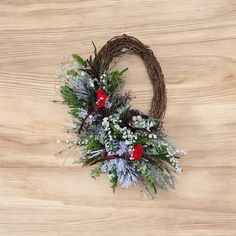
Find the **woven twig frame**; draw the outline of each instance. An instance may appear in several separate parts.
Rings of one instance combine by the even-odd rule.
[[[93,62],[94,67],[100,72],[100,74],[104,73],[109,68],[110,64],[115,57],[118,57],[126,53],[139,55],[144,62],[150,79],[152,83],[153,87],[154,94],[152,100],[150,114],[157,118],[162,119],[165,114],[167,98],[166,95],[166,90],[165,86],[164,77],[159,63],[154,55],[153,51],[149,47],[145,45],[135,37],[129,36],[125,34],[121,36],[117,36],[108,41],[100,50],[95,58]]]

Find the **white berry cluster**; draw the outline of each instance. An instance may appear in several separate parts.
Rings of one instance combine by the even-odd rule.
[[[143,118],[139,115],[135,116],[133,116],[132,119],[132,126],[136,128],[142,128],[148,130],[146,131],[150,131],[150,127],[151,128],[155,125],[157,124],[153,121],[155,120],[149,119],[145,119]]]
[[[173,157],[171,157],[170,160],[171,165],[175,168],[176,172],[177,174],[178,172],[178,174],[182,172],[182,169],[179,164],[177,160]]]
[[[105,74],[100,75],[100,77],[98,78],[94,78],[93,81],[95,81],[104,92],[107,92],[108,85],[108,81],[107,79],[108,75],[104,73]]]
[[[167,148],[168,153],[167,158],[168,156],[171,164],[175,169],[177,173],[181,173],[182,171],[182,169],[178,162],[179,161],[175,158],[176,156],[180,157],[184,157],[186,154],[186,152],[175,148],[175,145],[174,147],[173,143],[166,139],[167,143],[165,144],[168,145]]]
[[[113,141],[116,140],[117,140],[116,134],[113,129],[115,128],[118,133],[122,135],[121,140],[123,140],[124,144],[126,145],[129,152],[132,152],[134,145],[135,142],[137,141],[138,135],[134,133],[129,129],[126,127],[121,127],[119,123],[122,121],[119,118],[119,114],[115,112],[113,116],[105,117],[104,117],[102,122],[102,126],[107,135],[106,137],[108,142],[106,143],[108,148],[113,145]]]
[[[72,55],[67,55],[64,57],[64,61],[61,64],[59,68],[57,69],[56,74],[58,77],[59,78],[69,78],[68,72],[71,70],[75,70],[78,75],[78,79],[80,76],[84,76],[87,74],[85,73],[86,72],[79,70],[83,68],[79,63],[75,61]]]

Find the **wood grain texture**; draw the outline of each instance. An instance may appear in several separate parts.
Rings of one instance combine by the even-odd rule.
[[[0,192],[0,235],[28,236],[47,235],[109,235],[212,236],[232,236],[236,235],[236,76],[236,4],[234,0],[163,0],[133,1],[99,0],[95,1],[63,0],[54,1],[46,0],[0,0]],[[72,164],[78,153],[76,149],[61,156],[54,154],[66,146],[62,143],[56,143],[57,139],[66,140],[70,135],[63,132],[64,126],[70,126],[70,118],[66,106],[52,103],[51,100],[60,98],[57,91],[60,83],[55,76],[55,70],[65,54],[77,52],[86,58],[93,52],[92,39],[99,48],[110,38],[124,33],[135,36],[150,46],[160,62],[165,76],[168,93],[168,107],[165,119],[165,126],[169,135],[179,146],[187,151],[187,158],[180,161],[185,171],[179,178],[175,191],[168,192],[160,190],[156,200],[152,201],[141,195],[135,186],[127,190],[117,189],[115,196],[111,191],[105,175],[95,181],[89,177],[89,168],[82,168]],[[116,67],[120,68],[129,67],[126,89],[132,89],[133,99],[133,106],[147,112],[149,108],[152,94],[152,88],[141,60],[134,56],[118,60]]]

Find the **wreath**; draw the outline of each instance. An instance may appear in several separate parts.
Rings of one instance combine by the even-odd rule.
[[[152,196],[157,192],[157,187],[168,189],[174,188],[176,175],[182,171],[177,159],[185,155],[184,151],[178,150],[172,142],[167,137],[164,131],[162,122],[166,108],[166,92],[163,73],[159,64],[151,49],[150,49],[137,39],[131,36],[123,35],[112,38],[98,52],[93,42],[94,48],[94,56],[86,60],[75,54],[66,59],[59,73],[59,77],[64,79],[64,85],[60,87],[60,91],[65,103],[70,107],[70,113],[73,117],[74,130],[76,137],[72,140],[68,141],[70,148],[79,145],[83,146],[80,158],[74,162],[89,166],[95,166],[91,171],[91,177],[96,178],[104,172],[108,175],[113,192],[118,185],[124,188],[126,188],[133,184],[138,184],[145,187]],[[124,74],[127,69],[121,70],[111,70],[110,65],[115,58],[127,53],[139,55],[143,60],[146,66],[148,74],[153,86],[154,94],[149,115],[137,110],[131,108],[130,103],[131,98],[130,93],[126,93],[122,91],[124,83]]]

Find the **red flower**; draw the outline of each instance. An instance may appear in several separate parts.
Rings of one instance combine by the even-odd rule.
[[[134,148],[134,150],[132,156],[133,160],[139,160],[142,156],[142,151],[143,149],[141,144],[137,144]]]
[[[107,99],[108,97],[108,95],[104,93],[103,92],[101,89],[99,89],[96,91],[97,95],[97,100],[96,105],[97,103],[97,108],[99,109],[104,107]]]

